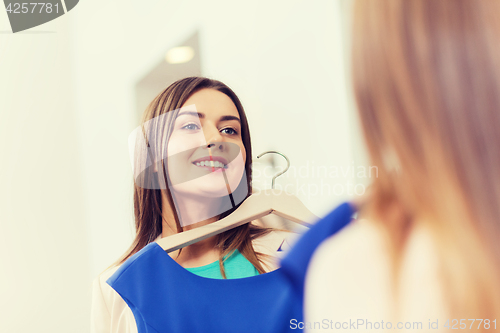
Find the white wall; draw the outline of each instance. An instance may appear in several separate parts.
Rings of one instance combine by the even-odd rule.
[[[229,84],[241,98],[249,119],[255,156],[264,150],[275,149],[288,155],[296,172],[302,170],[302,176],[289,172],[277,180],[278,185],[290,184],[302,201],[319,216],[326,214],[334,205],[348,197],[347,193],[327,195],[325,188],[339,183],[345,191],[352,176],[314,177],[311,172],[322,166],[348,169],[359,154],[352,150],[355,137],[345,78],[344,47],[340,1],[270,1],[258,0],[250,2],[186,0],[182,1],[109,1],[84,0],[67,15],[33,30],[57,31],[53,34],[0,35],[0,63],[2,147],[3,168],[2,177],[2,210],[2,226],[7,225],[6,241],[1,244],[17,252],[13,258],[2,251],[1,258],[7,262],[8,272],[22,272],[1,275],[2,304],[18,304],[22,307],[11,309],[7,325],[17,323],[24,314],[23,306],[30,296],[37,301],[27,305],[40,313],[39,329],[34,331],[28,322],[21,332],[69,332],[62,326],[71,319],[74,324],[70,332],[88,331],[89,288],[92,279],[121,255],[133,239],[132,177],[127,146],[128,135],[137,126],[134,93],[135,83],[158,62],[169,48],[177,45],[197,30],[200,34],[203,74]],[[45,317],[59,307],[68,314],[55,325]],[[10,283],[21,289],[26,283],[31,289],[20,298],[6,286]],[[262,176],[255,180],[258,187],[268,187],[272,179]],[[34,268],[42,272],[35,277],[26,277]],[[52,307],[40,307],[49,298]],[[73,271],[63,276],[60,272],[69,268]],[[63,286],[65,293],[53,294]],[[11,139],[21,136],[21,141]]]
[[[75,115],[73,65],[71,59],[69,17],[64,16],[37,29],[40,33],[29,31],[16,34],[4,33],[11,30],[4,9],[0,13],[0,101],[0,312],[0,332],[18,333],[88,332],[89,302],[90,293],[89,278],[90,263],[88,238],[89,234],[85,208],[85,198],[82,191],[83,181],[82,157],[77,143],[78,137]]]

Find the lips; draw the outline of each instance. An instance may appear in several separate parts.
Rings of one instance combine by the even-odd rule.
[[[193,161],[192,164],[198,167],[225,169],[229,168],[228,167],[228,163],[226,159],[220,156],[206,156]]]

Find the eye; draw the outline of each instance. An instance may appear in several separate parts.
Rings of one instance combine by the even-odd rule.
[[[181,127],[181,129],[192,130],[196,130],[200,128],[197,124],[193,123],[189,123],[191,124],[186,124],[185,126]]]
[[[221,130],[221,133],[224,133],[230,135],[234,135],[238,134],[236,130],[232,128],[228,127],[229,128],[225,128]]]

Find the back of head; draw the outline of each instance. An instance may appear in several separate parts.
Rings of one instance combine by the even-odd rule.
[[[387,0],[381,1],[357,0],[354,7],[352,58],[354,88],[362,126],[371,161],[379,167],[379,175],[372,187],[373,200],[367,208],[368,213],[383,224],[393,240],[394,263],[396,267],[409,232],[418,222],[430,230],[439,250],[437,254],[442,265],[441,276],[451,311],[461,318],[494,318],[500,316],[500,243],[496,239],[500,234],[500,85],[500,0]]]

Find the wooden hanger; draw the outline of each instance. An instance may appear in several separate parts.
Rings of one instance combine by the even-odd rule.
[[[272,178],[272,189],[261,191],[248,197],[236,210],[226,217],[217,221],[200,227],[162,238],[156,242],[168,253],[205,239],[270,214],[274,214],[307,227],[311,227],[311,223],[319,218],[311,213],[303,203],[294,195],[288,194],[284,191],[278,191],[274,190],[274,183],[276,178],[286,172],[290,165],[288,158],[284,155],[276,151],[267,151],[256,157],[259,158],[265,154],[270,153],[275,153],[279,154],[285,158],[287,162],[287,166],[285,170],[279,173]]]

